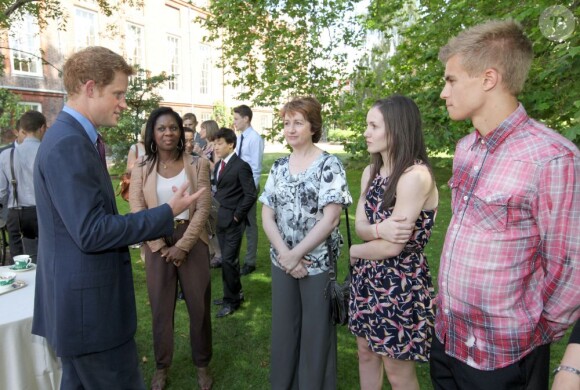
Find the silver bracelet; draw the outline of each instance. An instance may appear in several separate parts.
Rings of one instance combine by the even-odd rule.
[[[576,369],[576,368],[564,365],[560,365],[554,369],[553,373],[554,375],[561,371],[565,371],[573,373],[580,376],[580,370]]]

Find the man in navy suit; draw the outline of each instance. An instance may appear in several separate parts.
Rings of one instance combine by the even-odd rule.
[[[37,154],[34,173],[34,182],[38,214],[39,240],[34,314],[32,332],[46,338],[62,361],[63,373],[61,389],[93,388],[98,389],[144,389],[135,343],[136,317],[131,261],[127,245],[173,234],[173,218],[186,208],[200,193],[189,194],[185,185],[176,191],[169,203],[136,214],[118,215],[114,192],[104,159],[104,150],[96,129],[102,126],[116,126],[121,112],[128,108],[125,99],[129,76],[134,72],[122,57],[103,47],[89,47],[72,55],[64,65],[63,75],[68,101],[52,127],[48,129]]]
[[[217,223],[216,229],[219,243],[222,254],[222,267],[223,299],[217,300],[217,303],[223,306],[217,313],[218,318],[233,314],[239,307],[243,298],[241,289],[239,255],[243,233],[247,219],[247,214],[256,200],[256,190],[250,165],[236,155],[235,150],[237,138],[233,130],[222,127],[215,135],[214,146],[214,153],[221,161],[215,164],[216,191],[215,197],[219,204]]]

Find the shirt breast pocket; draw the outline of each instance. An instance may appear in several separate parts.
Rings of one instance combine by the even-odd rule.
[[[483,190],[475,190],[471,200],[472,204],[470,208],[471,211],[470,216],[471,223],[480,230],[502,232],[506,230],[508,222],[508,208],[511,197],[509,194],[495,193]]]
[[[466,175],[463,175],[455,173],[448,181],[447,184],[451,192],[451,204],[453,210],[457,210],[458,207],[461,208],[461,201],[464,196],[465,192],[465,188],[468,184],[466,181]]]

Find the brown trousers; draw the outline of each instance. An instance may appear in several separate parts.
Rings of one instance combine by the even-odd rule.
[[[169,367],[172,361],[174,348],[174,317],[177,295],[177,283],[179,279],[184,296],[190,320],[190,339],[192,359],[196,367],[207,367],[211,359],[212,353],[212,338],[210,305],[211,293],[209,259],[208,247],[203,241],[199,240],[190,251],[185,262],[179,268],[165,261],[158,252],[152,253],[148,246],[144,244],[145,252],[146,276],[149,297],[152,314],[152,320],[154,351],[157,368]],[[176,242],[183,234],[187,228],[187,224],[177,226],[173,236],[168,241]]]

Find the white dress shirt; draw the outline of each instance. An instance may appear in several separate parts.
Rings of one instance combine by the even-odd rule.
[[[236,147],[236,152],[240,158],[248,163],[251,167],[256,187],[257,188],[258,186],[262,169],[262,165],[264,150],[264,139],[250,126],[242,132],[242,134],[238,136]],[[240,147],[242,148],[241,153],[240,152]]]

